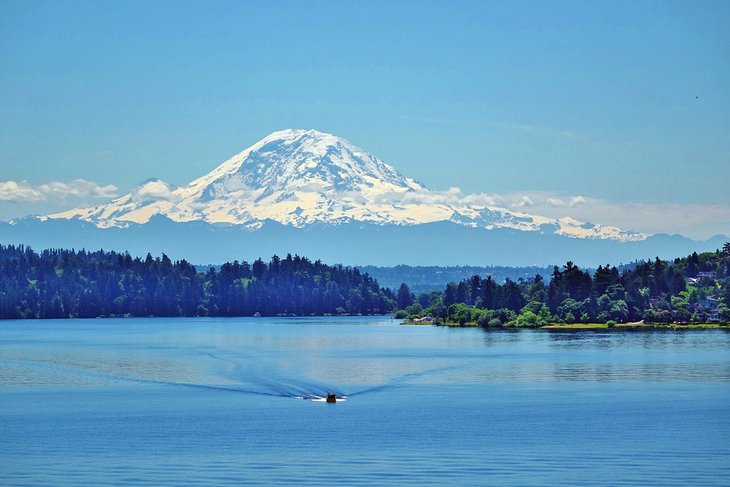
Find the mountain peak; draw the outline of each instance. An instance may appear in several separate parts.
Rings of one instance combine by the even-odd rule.
[[[337,136],[314,129],[285,129],[273,132],[261,140],[284,139],[291,139],[305,136],[313,138],[324,139],[328,138],[344,140]]]
[[[287,129],[272,133],[254,145],[234,156],[206,175],[189,184],[196,189],[215,187],[228,192],[234,187],[255,191],[260,190],[262,196],[279,191],[290,191],[310,187],[324,188],[339,191],[361,191],[363,186],[372,187],[377,184],[386,185],[391,189],[412,190],[423,189],[419,184],[410,181],[389,165],[346,140],[334,135],[310,129]],[[210,197],[219,191],[208,191]]]

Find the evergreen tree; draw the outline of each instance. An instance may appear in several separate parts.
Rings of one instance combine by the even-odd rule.
[[[413,304],[414,299],[410,289],[406,283],[402,283],[398,289],[397,298],[397,305],[399,309],[404,309]]]

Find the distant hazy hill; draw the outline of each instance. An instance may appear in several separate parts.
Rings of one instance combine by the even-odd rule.
[[[300,228],[269,221],[254,231],[241,226],[222,226],[199,222],[177,223],[159,215],[146,224],[131,224],[125,228],[99,228],[90,223],[79,220],[50,220],[43,222],[33,218],[21,220],[14,224],[0,223],[0,242],[31,245],[36,248],[51,248],[124,249],[135,255],[144,255],[148,252],[165,253],[173,258],[186,258],[195,263],[213,263],[295,253],[328,262],[338,262],[348,265],[396,266],[402,264],[452,266],[468,264],[478,266],[546,266],[571,260],[584,267],[593,267],[607,263],[617,264],[656,257],[671,258],[696,251],[717,250],[729,239],[721,235],[700,243],[681,236],[655,235],[641,241],[621,243],[603,239],[582,239],[505,229],[488,230],[468,227],[450,222],[441,222],[417,225],[389,225],[367,224],[338,225],[314,224]]]
[[[491,276],[498,283],[502,283],[508,278],[515,281],[521,279],[531,279],[537,274],[549,281],[553,266],[539,267],[535,266],[525,267],[516,267],[494,266],[485,267],[467,266],[412,266],[400,265],[391,267],[365,266],[358,266],[361,272],[365,272],[377,279],[381,286],[397,289],[401,283],[407,283],[413,292],[442,291],[448,282],[459,282],[469,278],[474,275],[478,275],[482,277]]]

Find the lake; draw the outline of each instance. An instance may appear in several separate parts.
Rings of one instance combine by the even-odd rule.
[[[730,333],[720,330],[692,331],[602,332],[493,331],[400,325],[388,317],[336,318],[141,319],[0,321],[0,483],[4,485],[145,485],[247,484],[577,485],[730,485]],[[309,400],[335,391],[342,398],[335,404]]]

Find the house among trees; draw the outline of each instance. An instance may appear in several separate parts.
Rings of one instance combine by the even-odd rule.
[[[700,271],[697,276],[698,279],[710,279],[714,280],[716,277],[716,273],[713,271]]]
[[[696,277],[688,277],[684,280],[688,283],[692,284],[696,284],[702,280],[715,281],[716,277],[716,273],[713,271],[699,271]]]
[[[703,321],[710,322],[720,322],[720,303],[719,299],[712,297],[706,297],[699,301],[695,306],[695,310]]]

